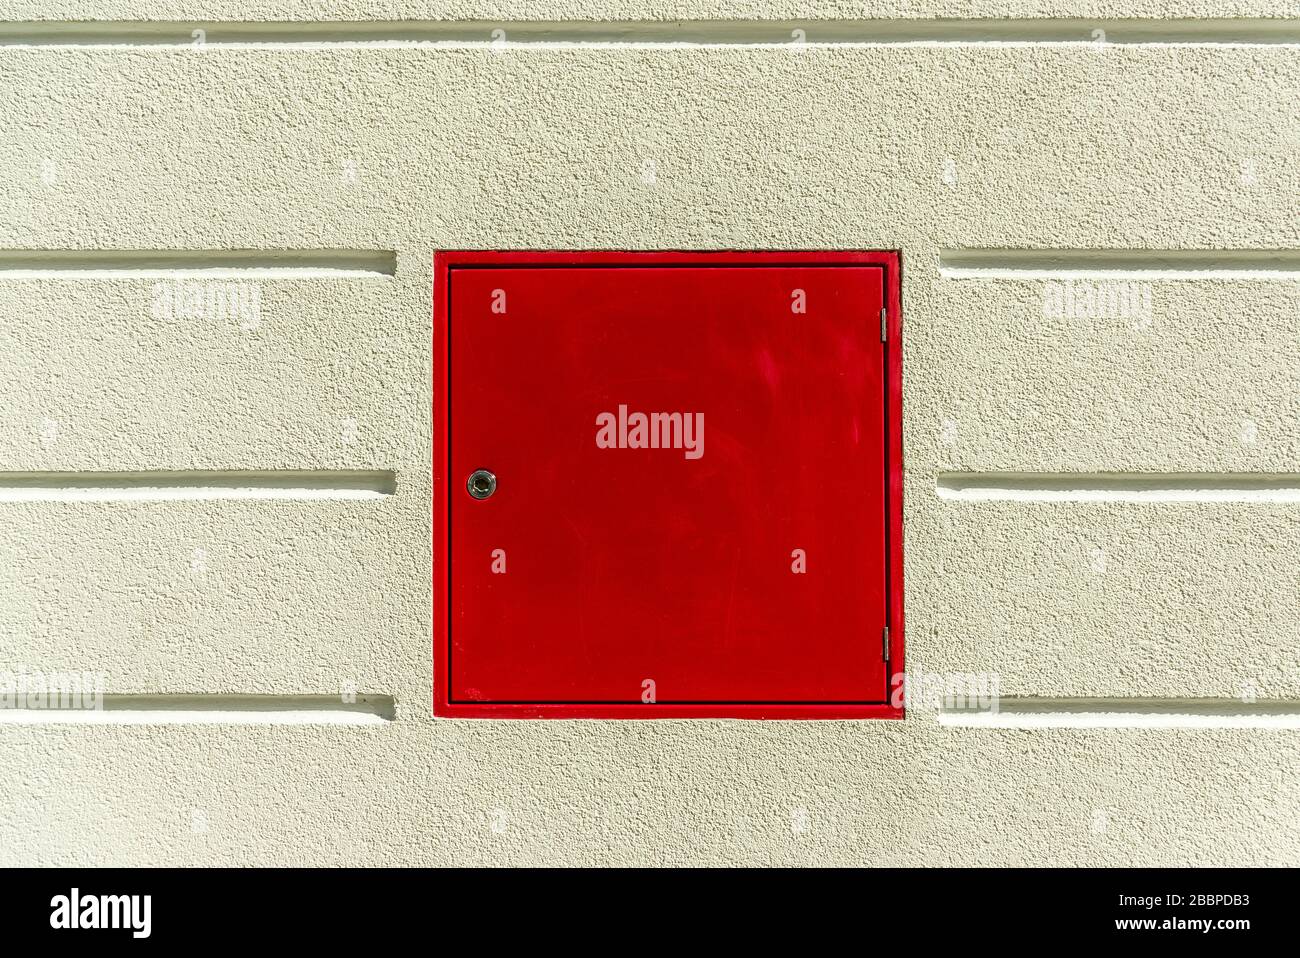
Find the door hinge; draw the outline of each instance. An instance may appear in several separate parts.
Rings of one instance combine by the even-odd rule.
[[[880,326],[881,342],[887,342],[887,308],[882,307],[880,314]]]
[[[887,662],[890,660],[890,630],[888,626],[884,626],[882,636],[883,659]]]

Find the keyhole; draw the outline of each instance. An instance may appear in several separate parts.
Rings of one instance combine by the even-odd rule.
[[[496,491],[497,480],[494,474],[488,470],[480,469],[471,474],[467,482],[467,490],[473,498],[481,500],[489,498]]]

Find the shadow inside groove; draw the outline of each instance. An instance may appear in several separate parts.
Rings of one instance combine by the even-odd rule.
[[[1125,473],[1006,473],[944,472],[936,476],[936,492],[941,498],[979,500],[1105,501],[1234,501],[1285,502],[1300,501],[1300,473],[1215,473],[1193,474]]]
[[[391,276],[396,274],[396,252],[389,250],[308,249],[296,250],[125,250],[97,249],[78,250],[0,249],[0,273],[43,271],[54,272],[105,271],[193,272],[207,270],[300,273],[310,276],[313,272],[363,274]]]
[[[1001,697],[998,701],[997,711],[1002,714],[1033,715],[1071,714],[1076,715],[1103,714],[1237,716],[1300,716],[1300,701],[1282,701],[1276,700],[1248,702],[1237,699],[1211,698],[1062,698],[1058,699]],[[962,714],[987,711],[972,705],[943,708],[946,714]]]
[[[103,711],[172,712],[219,711],[224,712],[339,712],[369,714],[390,720],[395,719],[395,698],[385,695],[349,695],[350,702],[340,695],[202,694],[105,694],[102,700]]]
[[[1106,271],[1215,272],[1300,272],[1300,249],[1164,250],[1008,249],[947,249],[940,251],[940,269],[947,271],[1010,271],[1052,273],[1089,271],[1102,272]]]
[[[362,694],[351,695],[195,694],[105,694],[87,685],[78,684],[79,676],[71,672],[61,684],[53,684],[57,676],[51,675],[38,693],[22,690],[10,692],[0,710],[0,724],[335,724],[339,725],[380,724],[396,720],[396,702],[393,696]]]
[[[390,496],[396,492],[396,473],[390,470],[212,470],[200,471],[91,472],[0,472],[0,501],[102,499],[236,498],[348,498]]]
[[[962,19],[619,21],[275,21],[253,22],[183,21],[28,21],[0,23],[0,44],[165,44],[190,46],[227,43],[381,43],[385,42],[532,43],[678,43],[711,44],[952,42],[957,43],[1220,43],[1276,44],[1300,42],[1300,20],[1276,18],[989,19]]]

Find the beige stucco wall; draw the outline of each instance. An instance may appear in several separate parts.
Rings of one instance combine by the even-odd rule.
[[[1067,864],[1300,863],[1300,731],[1280,729],[987,729],[946,727],[922,709],[903,722],[435,722],[430,715],[430,253],[457,248],[901,248],[904,258],[907,649],[914,668],[999,673],[1007,697],[1233,697],[1252,684],[1266,701],[1300,701],[1300,505],[1249,503],[966,503],[937,498],[934,477],[945,470],[1216,473],[1297,472],[1300,284],[1279,278],[1154,281],[1150,322],[1044,318],[1040,281],[941,279],[937,253],[946,247],[1295,248],[1300,245],[1300,65],[1295,46],[811,46],[803,48],[581,47],[284,49],[0,47],[0,247],[19,249],[396,249],[395,277],[264,281],[261,325],[153,318],[150,279],[0,280],[0,470],[396,469],[398,495],[372,502],[0,503],[0,667],[104,672],[110,693],[331,694],[345,685],[398,699],[397,721],[376,725],[0,725],[0,864],[579,863]],[[882,16],[1287,16],[1284,2],[1000,3],[644,3],[639,0],[313,4],[10,0],[0,17],[209,19],[338,18],[609,19]]]

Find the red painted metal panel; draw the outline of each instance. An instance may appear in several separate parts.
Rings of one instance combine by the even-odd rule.
[[[435,255],[435,391],[435,715],[469,717],[707,717],[792,718],[901,717],[891,697],[890,672],[902,670],[900,359],[896,253],[482,253]],[[493,472],[498,485],[486,499],[472,496],[465,483],[477,469]],[[881,343],[880,312],[887,305],[891,335]],[[882,632],[890,626],[890,660],[883,656]]]

